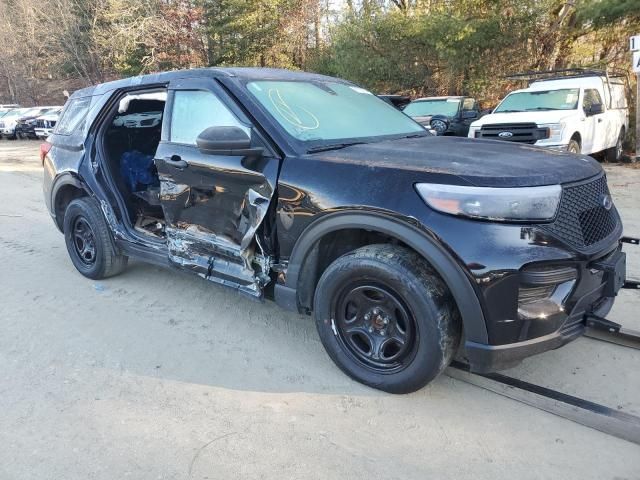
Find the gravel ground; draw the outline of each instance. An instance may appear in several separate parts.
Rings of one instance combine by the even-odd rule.
[[[272,303],[258,304],[201,279],[133,261],[123,275],[97,283],[78,275],[68,259],[62,235],[55,229],[43,205],[36,142],[0,141],[0,155],[0,341],[0,480],[267,478],[352,479],[463,479],[640,479],[640,447],[443,376],[420,392],[403,396],[386,395],[348,380],[331,362],[322,349],[310,318],[286,313]],[[640,415],[640,362],[636,351],[581,338],[565,348],[530,359],[510,373]],[[640,235],[640,170],[609,166],[609,179],[629,234]],[[640,296],[633,292],[623,292],[610,318],[640,330]],[[630,253],[629,271],[640,275],[640,251]]]

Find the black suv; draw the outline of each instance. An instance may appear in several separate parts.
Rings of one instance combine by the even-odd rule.
[[[584,333],[587,314],[606,315],[624,276],[624,255],[621,251],[622,224],[609,195],[606,179],[600,164],[586,156],[549,152],[506,142],[437,137],[387,103],[350,82],[319,75],[268,69],[212,68],[154,74],[102,84],[75,92],[68,101],[56,129],[42,149],[45,201],[58,228],[63,232],[72,262],[82,275],[96,280],[122,272],[129,256],[184,269],[253,297],[270,297],[286,309],[314,315],[319,335],[330,356],[344,372],[363,383],[390,392],[411,392],[437,377],[458,350],[475,371],[489,371],[514,365],[524,357],[558,347]]]
[[[426,127],[434,130],[437,135],[446,135],[467,137],[471,123],[481,117],[478,103],[474,98],[461,96],[448,96],[446,97],[427,97],[414,100],[407,105],[403,107],[403,111],[419,123]]]

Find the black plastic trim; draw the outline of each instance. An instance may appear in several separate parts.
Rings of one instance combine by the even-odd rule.
[[[483,312],[477,295],[470,281],[463,270],[442,246],[417,227],[409,224],[403,219],[399,219],[380,213],[364,213],[349,211],[342,211],[324,216],[306,228],[297,241],[290,257],[286,277],[285,286],[293,290],[298,289],[300,279],[299,274],[307,255],[324,235],[338,230],[358,228],[382,233],[398,239],[418,252],[432,265],[450,287],[463,321],[466,340],[481,343],[488,343],[488,334]],[[279,305],[285,308],[290,301]],[[297,308],[300,302],[296,301]]]

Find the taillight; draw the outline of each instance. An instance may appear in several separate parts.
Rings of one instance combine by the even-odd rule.
[[[42,165],[44,165],[44,161],[46,156],[50,150],[52,146],[52,144],[47,142],[45,142],[40,145],[40,157]]]

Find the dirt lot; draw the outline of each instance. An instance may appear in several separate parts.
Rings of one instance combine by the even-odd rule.
[[[67,256],[62,235],[55,228],[43,205],[36,142],[0,141],[0,153],[0,377],[0,480],[273,478],[340,479],[510,478],[527,479],[640,479],[640,447],[443,376],[432,385],[412,395],[392,396],[366,388],[346,378],[326,357],[309,318],[286,313],[271,303],[258,304],[198,278],[133,261],[123,275],[96,283],[77,274]],[[562,349],[529,360],[509,374],[640,415],[640,360],[637,351],[584,338]],[[640,235],[640,169],[608,167],[610,183],[629,234]],[[623,291],[610,319],[640,329],[640,295],[636,292]],[[640,277],[640,248],[630,249],[629,271]]]

